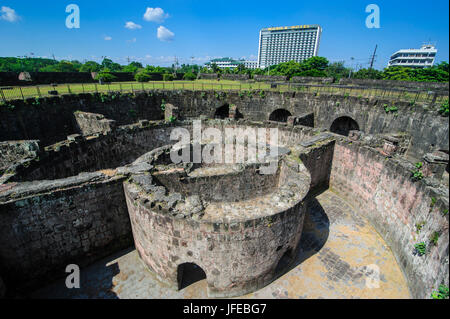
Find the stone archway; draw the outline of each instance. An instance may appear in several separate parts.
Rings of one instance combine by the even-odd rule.
[[[193,284],[206,278],[206,273],[201,267],[194,263],[184,263],[179,265],[177,269],[177,273],[178,289],[181,290]]]
[[[292,114],[288,111],[284,109],[277,109],[270,114],[269,119],[270,121],[283,122],[287,122],[288,117],[292,116]]]
[[[349,132],[353,130],[359,131],[360,130],[359,125],[355,120],[348,116],[343,116],[335,119],[332,124],[330,128],[330,131],[337,134],[345,136],[349,136]]]

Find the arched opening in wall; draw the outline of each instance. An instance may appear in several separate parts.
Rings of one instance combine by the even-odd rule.
[[[289,116],[292,116],[292,114],[288,111],[284,109],[278,109],[276,110],[270,114],[269,119],[270,121],[283,122],[287,122]]]
[[[337,134],[345,136],[349,136],[349,132],[353,130],[359,130],[359,126],[357,122],[350,117],[345,116],[335,119],[331,126],[330,131]]]
[[[181,290],[199,281],[206,279],[206,274],[202,268],[197,265],[193,263],[185,263],[178,266],[177,273],[178,286],[179,290]]]
[[[288,248],[279,261],[275,269],[275,276],[283,274],[289,267],[292,263],[294,259],[293,257],[293,253],[292,248]],[[278,248],[280,251],[282,247],[278,247]]]
[[[230,113],[229,109],[229,105],[227,104],[225,104],[217,109],[214,116],[215,119],[225,119],[229,118]]]

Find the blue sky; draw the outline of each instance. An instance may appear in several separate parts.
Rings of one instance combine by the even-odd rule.
[[[176,55],[181,63],[205,63],[211,58],[229,56],[235,58],[257,59],[259,30],[264,27],[315,24],[322,25],[323,31],[319,54],[333,61],[346,61],[347,65],[351,65],[351,57],[355,58],[355,63],[366,67],[374,48],[378,44],[376,68],[384,68],[391,54],[400,48],[415,48],[428,41],[436,42],[438,50],[437,61],[449,61],[449,2],[445,0],[431,0],[427,2],[415,0],[404,2],[379,0],[313,1],[288,0],[280,1],[236,1],[232,0],[222,1],[185,0],[179,1],[143,1],[137,0],[119,1],[87,0],[52,1],[0,0],[0,30],[2,37],[0,44],[0,56],[20,56],[33,54],[42,57],[51,57],[53,53],[57,59],[100,60],[104,55],[122,64],[126,64],[127,58],[154,65],[171,65]],[[381,29],[368,29],[365,25],[367,14],[364,9],[372,2],[380,7]],[[68,29],[65,24],[66,18],[69,14],[65,12],[66,6],[73,3],[80,7],[80,29]]]

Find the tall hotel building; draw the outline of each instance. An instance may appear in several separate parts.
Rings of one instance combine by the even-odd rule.
[[[318,53],[322,29],[319,25],[300,25],[298,26],[265,28],[260,31],[258,62],[259,67],[263,69],[269,66],[293,60],[297,62],[300,62],[311,57],[319,55]]]

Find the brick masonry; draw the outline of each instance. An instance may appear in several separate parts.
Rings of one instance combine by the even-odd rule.
[[[390,246],[408,281],[412,295],[416,298],[428,298],[432,290],[436,290],[439,285],[444,282],[448,285],[449,275],[448,245],[449,241],[448,225],[449,217],[444,213],[448,206],[448,190],[432,187],[428,181],[413,182],[411,178],[412,165],[395,159],[388,159],[372,149],[362,146],[357,143],[339,142],[335,147],[331,175],[331,187],[352,202],[354,206],[364,212],[366,216]],[[414,253],[414,245],[420,242],[425,242],[427,246],[427,252],[423,257]],[[439,232],[440,236],[436,246],[431,241],[431,237],[434,232]],[[424,227],[419,231],[415,225],[425,222]]]
[[[131,227],[133,222],[137,230],[133,234],[142,240],[142,246],[136,245],[145,263],[174,282],[175,263],[166,251],[162,252],[164,263],[154,266],[154,260],[147,256],[151,240],[161,240],[161,248],[176,239],[182,240],[196,229],[192,220],[184,224],[186,234],[170,234],[175,219],[166,220],[140,202],[136,203],[127,187],[123,191],[123,182],[131,176],[143,175],[138,169],[142,162],[126,167],[115,168],[128,164],[153,149],[168,144],[171,128],[181,126],[192,132],[190,121],[167,124],[143,121],[137,124],[121,126],[112,131],[78,137],[51,145],[32,158],[20,163],[14,167],[16,176],[8,177],[0,186],[0,242],[9,244],[0,244],[0,274],[7,287],[20,287],[36,284],[63,274],[65,266],[70,263],[85,264],[132,244]],[[311,194],[331,183],[331,188],[342,194],[359,209],[367,212],[367,216],[390,246],[405,274],[414,298],[425,298],[442,282],[448,283],[448,216],[443,213],[448,207],[448,193],[441,189],[438,182],[428,178],[419,182],[411,182],[412,165],[400,157],[389,159],[360,141],[351,141],[338,136],[323,134],[317,129],[275,123],[227,120],[223,121],[205,121],[205,125],[221,128],[230,127],[252,127],[279,128],[279,144],[290,148],[308,170],[311,177]],[[255,289],[271,278],[270,271],[280,256],[280,252],[267,251],[268,261],[262,265],[256,277],[242,274],[236,281],[240,283],[234,289],[227,272],[217,276],[212,261],[207,262],[198,257],[197,262],[207,272],[212,295],[226,295],[231,287],[236,294]],[[199,91],[184,95],[174,92],[154,93],[151,98],[156,106],[162,97],[177,105],[184,105],[181,112],[185,117],[211,113],[224,102],[213,96],[202,97]],[[288,218],[286,224],[282,222],[270,230],[263,228],[257,230],[263,238],[269,238],[274,245],[286,239],[281,230],[289,225],[290,239],[302,221]],[[275,96],[266,96],[264,109],[256,103],[252,109],[250,97],[245,98],[240,110],[247,118],[252,114],[259,120],[264,118],[279,99]],[[212,222],[205,231],[219,247],[231,233],[217,231]],[[427,242],[428,252],[425,256],[413,255],[413,245],[422,241]],[[146,232],[143,225],[150,222],[161,227],[161,238]],[[185,245],[172,255],[189,256],[187,248],[193,246]],[[429,242],[434,231],[441,233],[436,247]],[[257,244],[255,239],[242,247],[244,254]],[[245,223],[239,226],[236,236],[245,235]],[[415,226],[423,220],[427,223],[419,233]],[[241,96],[229,94],[230,101],[241,101]],[[294,208],[284,216],[299,216]],[[437,118],[435,126],[443,126]],[[434,137],[440,136],[441,131],[436,131]],[[194,105],[201,106],[199,110],[193,109]],[[226,266],[233,268],[229,260]],[[158,108],[158,116],[163,116]],[[131,213],[131,224],[128,209]]]

